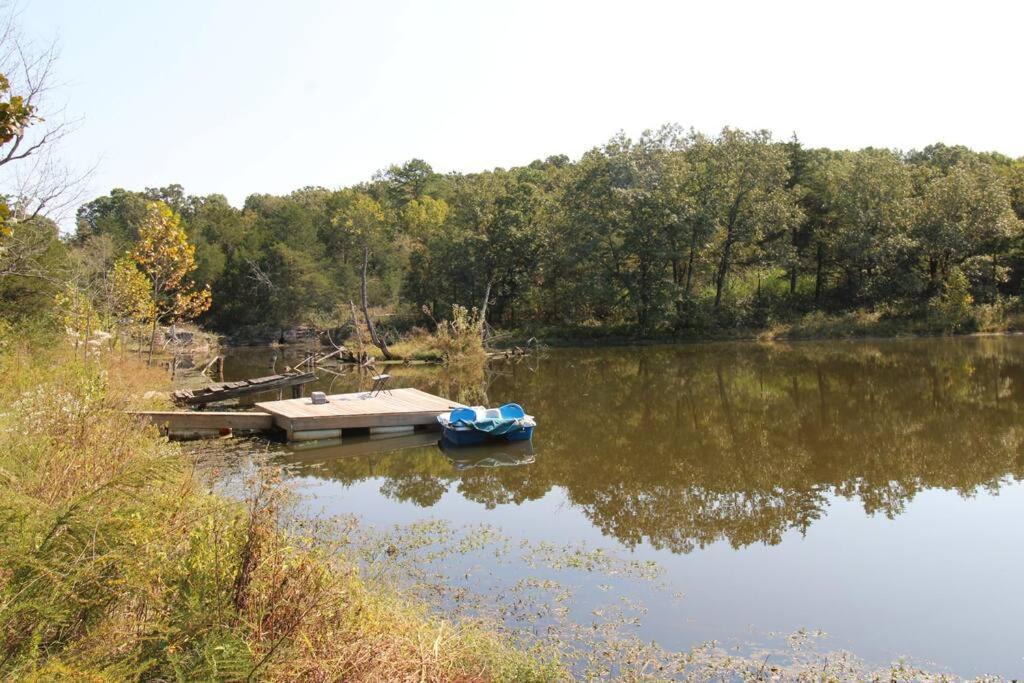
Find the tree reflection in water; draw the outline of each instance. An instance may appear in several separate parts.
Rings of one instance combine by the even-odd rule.
[[[860,500],[865,512],[897,516],[918,492],[931,488],[952,489],[965,496],[1024,474],[1024,435],[1020,422],[1024,389],[1024,339],[994,338],[780,344],[737,343],[681,346],[556,350],[530,364],[504,364],[461,385],[457,377],[420,370],[406,378],[422,388],[494,403],[515,400],[539,417],[534,461],[519,466],[457,468],[434,444],[386,454],[344,458],[305,454],[288,458],[301,473],[348,483],[383,477],[382,495],[431,507],[449,490],[489,508],[539,499],[556,487],[606,535],[629,547],[643,542],[681,554],[724,538],[736,548],[754,543],[777,544],[787,530],[805,531],[825,513],[830,495]]]

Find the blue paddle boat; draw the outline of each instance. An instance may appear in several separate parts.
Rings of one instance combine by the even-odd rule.
[[[482,444],[494,440],[517,441],[530,441],[536,423],[533,417],[526,414],[522,407],[514,403],[509,403],[498,408],[470,407],[456,409],[437,418],[443,430],[443,438],[451,444],[457,446]]]

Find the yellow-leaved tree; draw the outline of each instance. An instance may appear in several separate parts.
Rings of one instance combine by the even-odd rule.
[[[195,247],[189,243],[179,217],[168,205],[160,201],[148,203],[146,216],[139,229],[139,239],[130,255],[150,283],[150,295],[153,308],[149,358],[151,363],[155,344],[156,327],[161,322],[193,319],[208,309],[212,301],[209,285],[200,290],[188,277],[196,268]]]
[[[115,262],[109,274],[110,291],[109,296],[109,304],[110,312],[114,317],[119,340],[124,327],[135,328],[135,333],[141,337],[141,328],[152,321],[156,314],[156,309],[151,293],[151,284],[147,277],[142,273],[129,255],[125,254]],[[141,357],[141,341],[138,351]]]
[[[27,99],[22,95],[11,92],[11,84],[6,74],[0,73],[0,148],[19,141],[24,137],[26,128],[41,119],[37,116],[36,107],[31,102],[31,97]],[[6,196],[0,196],[0,238],[12,236],[13,228],[11,221],[11,207]],[[0,165],[18,158],[16,143],[13,148],[0,153]],[[0,243],[0,249],[5,249],[4,245]]]

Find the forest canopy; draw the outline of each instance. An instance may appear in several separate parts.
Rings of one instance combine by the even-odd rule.
[[[347,320],[350,301],[358,300],[363,256],[368,256],[368,298],[377,311],[412,324],[428,320],[426,311],[444,315],[452,305],[487,307],[487,321],[496,328],[597,329],[639,335],[703,334],[713,330],[761,328],[819,311],[830,315],[864,308],[890,317],[935,318],[950,331],[962,327],[977,305],[1009,310],[1018,304],[1024,275],[1024,160],[940,143],[906,153],[888,149],[830,150],[774,139],[769,132],[725,129],[715,136],[667,125],[633,139],[621,133],[574,161],[558,155],[520,167],[475,173],[437,173],[422,159],[392,166],[363,183],[345,188],[303,187],[286,196],[253,194],[237,209],[221,195],[191,196],[179,185],[133,191],[118,188],[81,206],[67,248],[115,260],[137,242],[151,202],[164,204],[177,216],[195,250],[194,288],[212,291],[212,303],[199,322],[225,333],[246,327],[331,326]]]

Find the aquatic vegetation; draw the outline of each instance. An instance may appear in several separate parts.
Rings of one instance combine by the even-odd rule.
[[[638,631],[647,609],[642,603],[610,590],[607,602],[583,615],[574,608],[582,575],[604,575],[665,588],[656,565],[631,561],[605,549],[574,545],[514,543],[497,529],[483,523],[455,526],[434,518],[384,529],[365,527],[353,516],[334,519],[334,530],[344,529],[344,542],[336,546],[368,574],[413,593],[438,611],[483,624],[524,648],[555,652],[568,667],[572,677],[579,680],[673,681],[957,681],[958,677],[899,660],[887,666],[871,666],[850,652],[829,649],[827,633],[804,629],[793,633],[767,634],[769,645],[704,643],[684,651],[672,651],[639,636]],[[524,566],[534,574],[502,573],[500,567]],[[997,681],[998,677],[978,677],[976,681]]]

